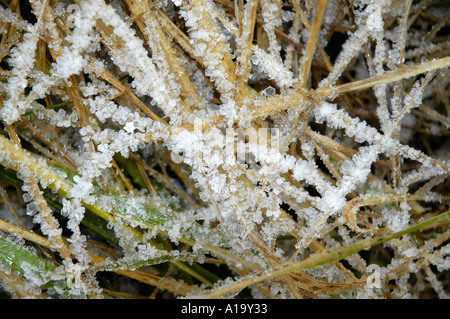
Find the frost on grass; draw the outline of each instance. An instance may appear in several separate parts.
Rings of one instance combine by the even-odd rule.
[[[0,240],[0,288],[11,297],[115,298],[140,295],[162,298],[201,296],[267,298],[409,298],[448,297],[445,273],[449,267],[449,233],[447,220],[401,236],[369,250],[353,252],[344,261],[332,254],[343,247],[355,247],[366,240],[402,231],[449,210],[449,129],[448,23],[444,18],[445,4],[376,0],[341,1],[255,0],[118,1],[86,0],[74,5],[67,1],[20,1],[3,2],[0,11],[1,102],[0,107]],[[295,266],[320,255],[320,266],[301,271]],[[379,269],[377,286],[368,285],[376,265]],[[144,284],[152,290],[126,280],[127,276]]]

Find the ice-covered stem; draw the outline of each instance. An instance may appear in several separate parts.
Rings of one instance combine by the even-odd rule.
[[[144,36],[150,46],[152,57],[160,73],[165,77],[164,80],[171,89],[168,93],[172,95],[172,98],[179,98],[181,108],[179,116],[185,117],[192,112],[191,108],[199,108],[202,103],[202,100],[197,90],[188,76],[175,52],[176,52],[168,40],[157,20],[155,10],[146,10],[146,5],[144,1],[125,1],[129,8]]]
[[[53,243],[53,245],[58,251],[63,259],[67,260],[71,260],[72,253],[70,252],[69,248],[64,241],[62,237],[62,230],[59,226],[58,222],[53,216],[51,210],[48,206],[43,195],[41,190],[40,190],[37,182],[34,177],[28,176],[30,177],[24,177],[24,184],[22,187],[23,190],[27,191],[31,194],[32,198],[32,205],[36,205],[38,213],[34,217],[34,221],[40,224],[40,227],[43,233],[48,236],[49,240]],[[23,172],[22,168],[19,172]]]
[[[262,27],[264,30],[267,37],[267,41],[259,41],[263,47],[269,53],[273,60],[280,64],[283,62],[280,55],[280,40],[276,38],[275,28],[280,28],[281,26],[282,20],[281,16],[282,12],[282,0],[261,0],[261,15],[263,19]]]
[[[79,266],[73,263],[72,258],[74,254],[79,253],[76,251],[71,251],[62,237],[62,228],[59,227],[58,221],[54,218],[51,210],[48,205],[38,184],[38,180],[41,184],[48,185],[54,185],[59,178],[55,178],[56,176],[50,172],[44,163],[39,163],[24,152],[21,147],[8,141],[5,137],[0,136],[0,147],[4,157],[0,159],[0,162],[5,166],[16,170],[24,182],[22,189],[25,193],[31,202],[28,206],[28,213],[34,216],[33,222],[40,224],[40,228],[44,235],[48,236],[49,241],[52,243],[52,248],[59,252],[63,259],[64,269],[71,279],[71,270],[75,269]],[[80,286],[85,292],[93,297],[90,290],[81,277],[77,276],[76,279]],[[39,173],[43,173],[45,177],[41,179]],[[73,228],[74,231],[79,228]],[[24,197],[25,201],[29,200]]]
[[[192,113],[191,108],[196,109],[200,109],[204,102],[196,87],[189,76],[188,72],[184,68],[180,60],[175,53],[177,52],[167,38],[157,20],[157,13],[152,11],[147,11],[145,15],[144,26],[145,24],[144,32],[152,46],[152,53],[156,58],[159,54],[160,61],[165,61],[162,67],[166,69],[162,71],[169,76],[173,76],[175,81],[180,85],[180,99],[184,116]]]
[[[116,274],[124,276],[137,280],[137,281],[169,291],[181,296],[185,296],[201,289],[198,286],[190,285],[180,281],[178,281],[170,277],[161,277],[139,269],[132,270],[119,268],[115,270]],[[94,265],[92,270],[95,271],[96,269],[102,269],[102,264],[107,260],[105,258],[98,256],[92,256],[93,261]],[[96,263],[99,263],[98,268],[96,268]],[[103,267],[107,269],[108,268],[103,266]]]
[[[23,34],[23,39],[12,52],[10,63],[12,67],[13,76],[9,78],[6,87],[6,91],[8,95],[8,99],[3,102],[3,106],[0,110],[0,118],[7,124],[12,124],[20,118],[20,115],[24,113],[29,105],[22,102],[20,98],[24,90],[28,84],[28,73],[32,70],[40,31],[42,27],[42,18],[48,1],[45,0],[41,7],[37,23],[33,26],[28,26],[29,32]]]
[[[109,83],[120,92],[123,92],[123,95],[129,100],[131,105],[145,113],[147,116],[155,121],[162,123],[164,126],[168,126],[168,123],[162,119],[157,115],[146,105],[137,97],[133,90],[126,86],[121,82],[107,69],[103,67],[100,68],[95,66],[102,65],[100,61],[91,56],[90,61],[91,63],[87,66],[95,75]],[[153,140],[150,136],[148,140]]]
[[[241,79],[245,83],[247,83],[250,74],[251,66],[251,60],[252,44],[254,35],[254,31],[256,20],[256,16],[258,5],[258,0],[252,0],[247,3],[245,7],[242,22],[239,26],[239,31],[242,32],[239,36],[238,46],[237,69],[236,73]]]
[[[319,84],[319,88],[325,88],[332,87],[338,79],[345,69],[350,61],[360,50],[362,45],[367,42],[369,37],[370,31],[369,27],[366,22],[363,22],[354,33],[350,35],[350,36],[343,45],[341,51],[340,51],[332,70],[326,78],[322,80]],[[366,16],[370,13],[369,7],[364,11],[363,15]]]
[[[141,39],[136,36],[136,32],[125,23],[112,7],[107,5],[104,1],[98,0],[92,0],[80,3],[82,16],[91,21],[93,15],[96,19],[96,26],[105,40],[111,47],[115,62],[119,65],[121,69],[132,75],[135,80],[133,83],[134,88],[139,94],[151,96],[158,106],[163,110],[166,115],[173,116],[176,121],[180,102],[178,97],[171,97],[167,94],[170,90],[161,73],[156,67],[153,60],[149,57]],[[86,28],[82,22],[82,27]],[[88,30],[91,31],[92,25]]]
[[[268,75],[269,78],[274,80],[279,87],[284,91],[288,89],[292,86],[294,82],[293,73],[286,68],[284,64],[280,63],[269,54],[262,49],[258,47],[254,47],[253,52],[252,61],[258,68],[262,72]]]
[[[9,293],[16,298],[25,299],[45,299],[47,298],[40,290],[32,289],[36,287],[30,287],[29,283],[26,279],[21,276],[17,276],[15,272],[5,272],[0,270],[0,281],[2,284],[4,290]]]
[[[286,265],[279,269],[272,272],[267,272],[258,276],[252,276],[246,280],[246,278],[234,284],[213,290],[211,293],[204,295],[199,295],[200,298],[207,298],[212,299],[219,298],[230,293],[237,292],[249,286],[257,284],[264,281],[293,274],[300,271],[313,268],[345,259],[358,252],[373,247],[402,236],[419,230],[434,224],[446,221],[450,219],[450,210],[441,214],[414,225],[396,233],[388,234],[378,237],[361,240],[351,244],[331,249],[325,249],[305,259],[295,263]]]
[[[35,282],[39,282],[43,284],[47,283],[47,287],[51,286],[55,282],[48,284],[48,277],[52,272],[56,270],[56,266],[53,264],[39,257],[27,249],[10,241],[0,237],[0,263],[6,264],[13,270],[25,276],[25,279]],[[61,281],[55,284],[59,286],[62,288],[66,285]]]
[[[214,82],[223,102],[227,104],[227,110],[223,110],[228,113],[233,117],[235,117],[233,108],[242,104],[247,89],[242,81],[236,77],[236,70],[235,65],[231,57],[228,45],[225,40],[224,36],[219,29],[212,14],[213,10],[213,4],[208,0],[189,0],[183,2],[181,13],[186,22],[187,27],[189,28],[190,40],[195,49],[194,53],[201,57],[206,68],[205,72]]]
[[[414,65],[396,69],[385,73],[381,75],[377,75],[366,79],[351,82],[337,85],[329,88],[325,88],[317,90],[318,95],[325,98],[330,97],[334,98],[344,93],[363,90],[377,85],[394,82],[412,77],[430,71],[442,68],[446,68],[450,66],[450,57],[446,57],[444,58],[436,59]]]
[[[57,174],[53,168],[48,167],[47,163],[31,155],[26,151],[16,146],[0,134],[0,164],[16,171],[24,171],[31,172],[38,180],[43,185],[58,193],[67,198],[73,188],[73,184]],[[162,214],[147,203],[135,209],[129,209],[126,196],[112,192],[110,194],[114,200],[113,206],[116,216],[121,217],[140,226],[145,229],[149,229],[158,228],[159,232],[167,235],[167,230],[164,226],[164,223],[169,222],[171,217]],[[226,241],[222,236],[211,230],[206,234],[200,228],[196,229],[193,224],[190,229],[185,230],[185,232],[176,239],[193,246],[196,242],[196,235],[206,236],[210,238],[215,242],[221,243],[220,246],[225,247]],[[219,256],[245,265],[249,264],[233,252],[228,252],[224,249],[211,244],[207,242],[201,243],[203,248]],[[101,218],[108,222],[115,223],[115,217],[101,207],[93,203],[82,202],[85,207]],[[134,229],[128,226],[123,226],[126,230],[130,232],[139,239],[142,235]]]
[[[407,20],[412,2],[412,0],[408,0],[405,4],[404,13],[401,22],[401,35],[400,39],[394,39],[394,50],[396,58],[394,58],[392,52],[388,65],[393,64],[397,64],[396,67],[401,68],[404,63],[404,55],[407,30]],[[395,136],[398,140],[400,136],[400,121],[406,113],[405,113],[400,116],[402,103],[402,82],[398,81],[394,88],[394,96],[391,100],[391,117],[388,123],[395,121],[391,127],[388,135],[392,136],[395,132]],[[394,187],[396,187],[401,184],[401,180],[400,159],[399,155],[391,156],[392,168],[392,175]],[[409,108],[405,107],[405,111],[409,113]]]
[[[405,79],[431,71],[450,66],[450,57],[447,57],[425,62],[416,65],[408,66],[381,74],[370,77],[366,79],[336,85],[332,87],[308,91],[301,88],[293,89],[288,91],[284,94],[269,97],[265,99],[256,99],[251,107],[252,113],[248,115],[251,118],[264,117],[284,111],[291,108],[301,112],[308,107],[308,103],[326,100],[334,99],[339,96],[348,92],[361,91],[373,87],[394,82]]]
[[[35,243],[41,246],[49,248],[52,248],[52,243],[46,238],[37,234],[26,229],[7,222],[1,219],[0,220],[0,231],[7,233],[14,233],[18,235],[24,239]]]
[[[301,74],[301,82],[304,87],[306,87],[309,75],[313,57],[317,42],[322,21],[323,15],[325,11],[328,0],[320,0],[316,8],[316,14],[312,25],[311,30],[306,49],[305,55],[302,59],[303,63],[303,66]]]
[[[323,122],[325,119],[329,125],[336,128],[344,128],[348,136],[354,137],[357,142],[367,142],[371,144],[383,145],[383,152],[390,154],[401,154],[403,157],[415,160],[429,166],[439,166],[445,170],[450,171],[450,165],[445,161],[434,159],[419,151],[407,145],[403,145],[398,141],[388,136],[379,133],[376,129],[369,126],[363,121],[361,121],[357,118],[350,117],[345,111],[337,109],[336,105],[328,103],[324,103],[313,111],[318,122]]]
[[[68,259],[72,256],[61,236],[61,229],[52,215],[50,210],[37,184],[36,178],[50,186],[61,189],[62,192],[67,192],[69,188],[67,184],[59,182],[60,178],[50,170],[43,165],[38,164],[36,160],[28,155],[22,148],[14,144],[0,134],[0,148],[1,152],[0,161],[4,166],[14,169],[22,175],[28,192],[30,192],[37,209],[40,213],[38,219],[44,229],[43,230],[58,249],[64,259]]]
[[[400,129],[400,125],[403,118],[410,112],[412,108],[418,107],[421,104],[423,92],[425,88],[433,78],[435,75],[435,70],[427,74],[425,78],[416,82],[408,95],[404,99],[404,105],[403,109],[399,109],[399,114],[393,119],[394,121],[389,129],[385,134],[392,137],[395,131]]]
[[[1,149],[0,163],[5,166],[19,172],[22,171],[29,172],[38,179],[39,182],[49,188],[63,196],[66,196],[73,186],[55,172],[55,171],[48,167],[46,163],[32,156],[26,151],[11,143],[8,139],[1,135],[0,136],[0,151]],[[111,215],[107,213],[103,213],[99,210],[95,211],[102,216],[99,216],[108,221],[112,221],[113,220]]]
[[[356,222],[356,218],[355,213],[358,208],[365,206],[378,205],[387,203],[398,202],[424,201],[441,201],[445,199],[441,196],[437,194],[421,193],[422,194],[402,195],[395,195],[373,196],[362,196],[351,199],[353,200],[348,201],[342,211],[342,216],[346,222],[347,226],[360,233],[374,233],[376,230],[372,228],[368,229],[363,229],[358,226]],[[383,230],[378,229],[379,232]]]

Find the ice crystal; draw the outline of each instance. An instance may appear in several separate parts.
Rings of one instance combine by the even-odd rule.
[[[50,296],[43,286],[54,285],[52,292],[64,297],[102,297],[116,292],[106,289],[103,271],[115,271],[117,276],[128,276],[179,296],[235,296],[248,282],[253,297],[377,297],[421,296],[427,285],[438,298],[446,297],[445,286],[436,272],[449,270],[447,221],[443,220],[380,246],[377,250],[337,258],[377,236],[401,231],[448,211],[448,179],[450,168],[448,153],[449,104],[448,91],[449,42],[440,10],[415,5],[412,1],[362,0],[354,1],[313,1],[249,0],[123,1],[85,0],[69,6],[69,2],[31,1],[30,12],[19,12],[15,1],[0,7],[1,60],[0,109],[0,182],[6,186],[0,209],[0,240],[23,224],[20,236],[43,249],[24,261],[19,253],[3,260],[16,263],[12,270],[0,264],[0,285],[14,296]],[[363,280],[372,278],[370,262],[384,264],[379,273],[381,288],[362,287]],[[13,285],[18,270],[29,285]],[[203,263],[220,264],[217,276],[205,267]],[[307,271],[301,267],[315,258],[321,259]],[[408,274],[415,273],[417,284],[412,284]],[[31,219],[40,231],[31,231]],[[40,270],[33,261],[42,261]],[[26,249],[21,241],[16,248]]]

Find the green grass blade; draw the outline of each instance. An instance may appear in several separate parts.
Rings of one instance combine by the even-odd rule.
[[[450,219],[450,211],[447,211],[410,227],[398,232],[384,235],[379,237],[371,238],[363,240],[347,245],[330,250],[325,250],[315,254],[308,258],[286,268],[290,272],[295,271],[295,267],[299,270],[313,268],[318,266],[332,263],[349,257],[354,254],[366,249],[376,246],[388,241],[419,230],[436,223]]]
[[[70,291],[64,280],[48,280],[52,272],[54,272],[57,268],[54,264],[36,255],[29,250],[4,238],[0,237],[0,262],[6,265],[25,276],[25,278],[29,279],[41,281],[44,283],[44,287],[53,289],[56,291]]]

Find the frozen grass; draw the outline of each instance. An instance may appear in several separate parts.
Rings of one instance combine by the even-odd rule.
[[[450,111],[449,100],[449,5],[438,1],[249,0],[107,1],[11,1],[1,1],[0,23],[0,288],[1,296],[19,298],[449,298],[449,236]]]

